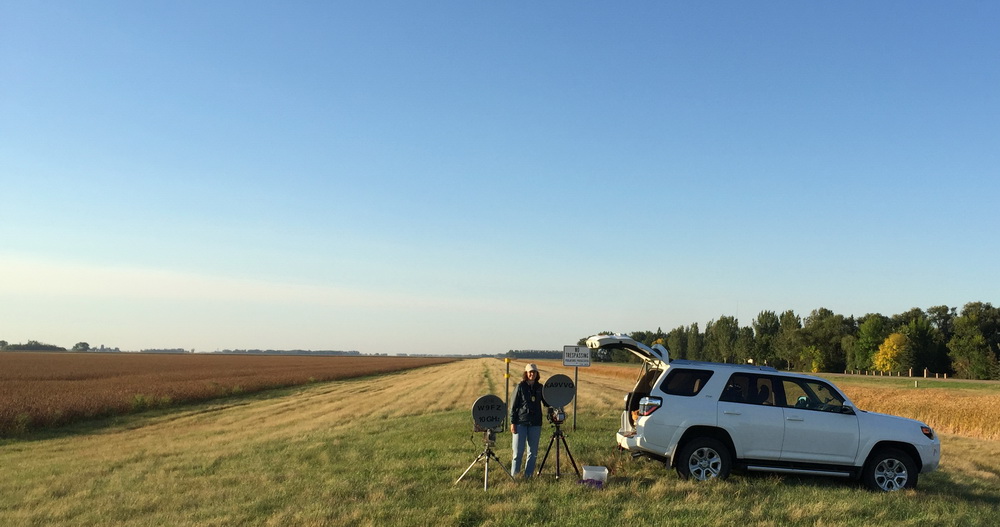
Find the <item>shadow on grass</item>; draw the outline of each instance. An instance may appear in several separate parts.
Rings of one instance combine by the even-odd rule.
[[[1000,506],[1000,496],[995,485],[983,485],[984,480],[975,480],[973,484],[967,483],[947,472],[939,471],[928,475],[918,483],[918,492],[945,500],[959,500],[964,503],[982,504],[995,508]],[[982,470],[995,474],[995,469],[983,466]]]

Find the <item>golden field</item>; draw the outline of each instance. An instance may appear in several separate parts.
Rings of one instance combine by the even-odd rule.
[[[62,353],[0,352],[0,435],[65,424],[85,419],[123,414],[151,408],[205,400],[233,394],[254,392],[274,388],[378,374],[454,361],[446,358],[339,356],[91,353]]]

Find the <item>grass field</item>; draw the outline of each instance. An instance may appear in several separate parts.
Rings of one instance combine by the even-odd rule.
[[[0,525],[524,525],[529,524],[572,525],[628,524],[681,525],[995,525],[1000,498],[1000,443],[971,436],[944,434],[942,469],[922,476],[918,490],[876,495],[844,480],[748,475],[702,485],[682,480],[656,463],[628,460],[613,448],[618,409],[635,369],[581,369],[576,432],[564,425],[568,444],[578,464],[608,466],[612,474],[605,489],[581,487],[564,457],[561,481],[554,480],[551,457],[541,478],[513,483],[492,463],[489,490],[483,490],[483,467],[477,466],[457,485],[455,481],[483,449],[482,437],[471,432],[471,404],[481,394],[504,394],[504,362],[480,358],[360,379],[321,383],[87,423],[0,441],[0,463],[6,475],[0,481]],[[505,463],[510,461],[510,434],[500,434],[494,451]],[[568,370],[541,361],[542,378]],[[543,454],[552,432],[547,427],[542,438]],[[519,375],[522,362],[510,366]]]

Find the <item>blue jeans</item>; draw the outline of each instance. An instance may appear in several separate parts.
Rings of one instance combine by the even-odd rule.
[[[521,467],[522,458],[524,458],[525,478],[530,478],[534,472],[542,426],[534,426],[522,425],[518,424],[516,428],[517,433],[512,435],[512,441],[513,457],[511,469],[511,475],[516,477]]]

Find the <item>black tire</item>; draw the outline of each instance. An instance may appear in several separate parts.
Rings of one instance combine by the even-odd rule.
[[[730,474],[732,467],[732,457],[728,448],[721,442],[715,439],[706,437],[698,437],[687,442],[680,451],[676,463],[676,470],[681,479],[693,479],[699,481],[704,481],[712,479],[726,479]]]
[[[878,492],[889,492],[916,487],[918,476],[916,465],[910,455],[900,450],[893,448],[887,448],[876,451],[872,454],[865,465],[862,474],[862,483],[871,490]]]

